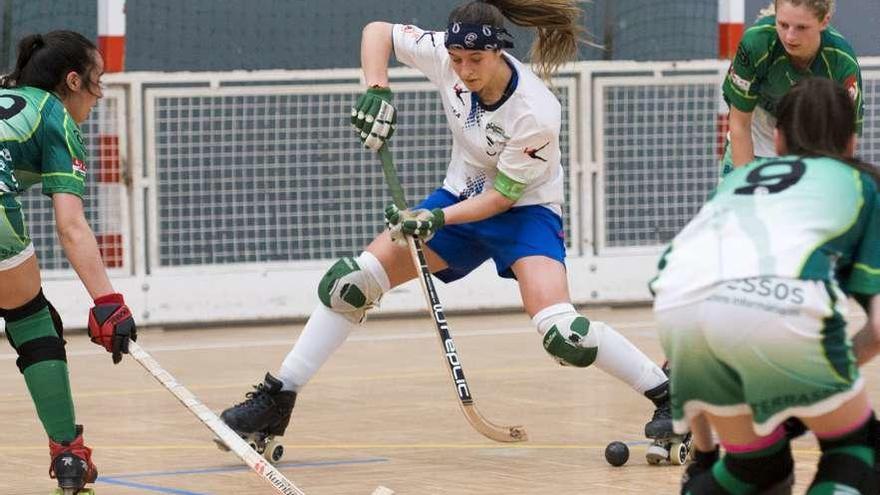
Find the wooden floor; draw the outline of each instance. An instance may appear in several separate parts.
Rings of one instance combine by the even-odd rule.
[[[532,494],[677,493],[682,468],[648,466],[637,449],[625,467],[611,468],[603,458],[604,445],[613,440],[640,442],[643,425],[653,410],[648,401],[596,369],[568,369],[554,364],[543,352],[538,335],[525,315],[451,316],[449,321],[477,404],[485,416],[498,423],[525,424],[531,441],[516,445],[495,444],[474,432],[461,416],[434,334],[427,318],[370,321],[365,328],[354,333],[301,394],[285,442],[288,451],[278,468],[309,495],[370,494],[381,484],[400,494]],[[67,338],[77,413],[101,474],[95,488],[98,495],[157,494],[197,495],[274,493],[273,489],[231,454],[215,449],[210,432],[132,359],[114,367],[108,356],[79,334]],[[301,324],[182,330],[144,329],[138,342],[212,409],[219,411],[237,400],[269,370],[274,373],[301,329]],[[54,483],[47,478],[48,448],[8,346],[0,354],[5,379],[0,382],[0,455],[0,494],[49,494]],[[655,360],[662,358],[648,308],[613,309],[587,308],[588,316],[613,324]],[[813,438],[795,442],[798,484],[795,493],[801,493],[812,475],[818,452]],[[865,369],[872,396],[880,394],[880,367],[874,364]]]

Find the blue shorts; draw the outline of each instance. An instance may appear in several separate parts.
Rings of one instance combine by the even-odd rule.
[[[517,259],[529,256],[544,256],[558,261],[564,265],[565,254],[564,233],[561,218],[548,208],[538,205],[529,205],[515,208],[481,221],[463,224],[445,226],[426,244],[448,264],[447,268],[435,274],[440,280],[448,283],[462,278],[490,258],[494,261],[498,274],[505,278],[516,278],[510,268]],[[457,203],[459,199],[447,190],[441,188],[436,190],[416,207],[425,209],[441,208]]]

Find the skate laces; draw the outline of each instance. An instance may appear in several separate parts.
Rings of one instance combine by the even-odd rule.
[[[236,408],[245,407],[249,408],[254,407],[271,407],[275,405],[268,388],[262,383],[253,386],[254,390],[246,393],[245,396],[245,401],[239,403],[235,406]]]

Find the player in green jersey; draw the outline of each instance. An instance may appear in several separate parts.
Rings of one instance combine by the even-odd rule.
[[[744,165],[757,157],[771,157],[776,155],[773,143],[773,131],[780,99],[800,80],[809,76],[829,78],[845,86],[856,108],[856,129],[861,132],[863,109],[861,73],[855,54],[846,40],[829,23],[833,14],[834,0],[774,0],[754,25],[745,32],[723,84],[723,95],[730,108],[728,141],[721,163],[721,177],[725,176],[735,167]]]
[[[880,339],[880,197],[878,169],[852,159],[856,141],[855,106],[845,88],[825,78],[807,78],[796,85],[779,103],[775,143],[779,158],[760,159],[732,172],[693,220],[676,236],[660,262],[660,273],[652,283],[660,340],[670,361],[673,418],[676,431],[683,431],[698,418],[707,418],[727,453],[710,468],[685,479],[683,494],[732,494],[765,493],[791,484],[794,463],[783,423],[788,417],[799,417],[817,436],[823,454],[808,494],[843,493],[877,494],[878,488],[872,432],[873,414],[857,365],[876,356]],[[852,340],[846,336],[845,305],[847,295],[855,297],[868,311],[868,322]]]
[[[92,340],[112,353],[114,363],[118,363],[136,334],[135,322],[121,295],[115,292],[106,272],[95,237],[85,218],[83,204],[87,157],[79,127],[102,96],[103,61],[95,45],[77,32],[55,31],[42,35],[28,35],[19,42],[17,60],[14,71],[0,79],[0,288],[0,317],[4,318],[7,338],[19,356],[16,364],[23,375],[40,420],[48,436],[51,460],[49,475],[58,480],[60,494],[77,493],[97,478],[97,471],[91,460],[91,450],[83,444],[82,427],[76,424],[67,366],[61,318],[43,294],[38,264],[18,195],[39,181],[43,193],[52,199],[58,238],[67,258],[95,303],[89,314],[89,334]]]

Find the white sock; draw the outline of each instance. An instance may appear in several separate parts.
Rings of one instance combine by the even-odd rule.
[[[342,315],[331,310],[322,304],[319,304],[310,316],[298,340],[283,361],[277,376],[283,383],[283,390],[299,391],[313,376],[358,325]],[[375,256],[365,251],[357,259],[358,265],[365,271],[371,274],[384,293],[390,288],[389,279],[381,264]]]
[[[667,378],[662,369],[622,335],[603,322],[604,328],[601,333],[595,365],[600,369],[626,383],[641,394],[665,382]]]
[[[278,377],[283,383],[283,390],[299,391],[313,376],[343,342],[357,325],[341,315],[332,311],[322,304],[318,304],[310,316],[299,338],[292,349],[284,359],[279,370]]]

